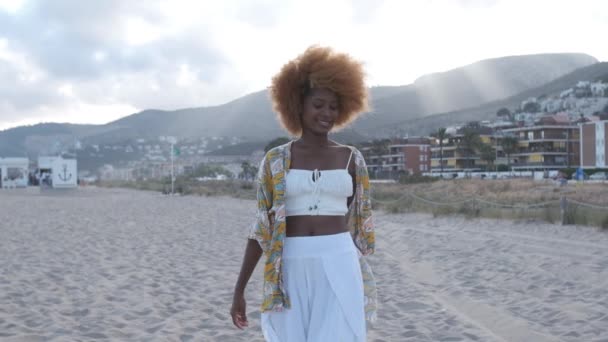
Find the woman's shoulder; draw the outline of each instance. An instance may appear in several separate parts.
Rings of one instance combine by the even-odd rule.
[[[352,153],[353,159],[356,155],[357,157],[361,157],[363,156],[359,149],[357,147],[350,145],[335,143],[337,144],[336,147],[340,147],[345,149],[349,154]]]
[[[343,144],[333,141],[332,140],[333,144],[332,147],[336,148],[341,149],[350,153],[351,151],[353,152],[358,151],[356,147],[351,145]]]
[[[290,141],[286,143],[272,148],[265,153],[265,159],[268,160],[277,159],[275,158],[283,157],[285,153],[288,149],[292,141]]]

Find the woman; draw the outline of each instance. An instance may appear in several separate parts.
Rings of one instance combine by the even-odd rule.
[[[359,113],[367,109],[367,92],[362,65],[350,57],[327,48],[312,46],[297,58],[287,63],[273,79],[270,92],[274,107],[284,128],[298,139],[270,150],[262,161],[258,175],[258,206],[257,219],[251,229],[240,274],[235,287],[231,312],[234,324],[241,329],[248,325],[245,309],[244,290],[256,264],[263,253],[265,258],[264,279],[264,293],[261,322],[263,333],[267,341],[275,342],[308,341],[366,341],[366,321],[375,319],[376,299],[375,283],[369,266],[362,257],[373,253],[375,244],[369,193],[369,181],[365,162],[360,152],[353,147],[338,144],[328,138],[328,133],[353,121]]]

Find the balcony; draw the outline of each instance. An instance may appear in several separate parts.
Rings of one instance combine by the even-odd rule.
[[[565,161],[557,162],[548,161],[543,162],[525,162],[511,163],[511,166],[515,169],[556,169],[567,168],[569,164]],[[578,167],[578,163],[570,163],[569,167]]]
[[[513,154],[513,155],[534,154],[542,154],[540,155],[547,154],[567,154],[568,150],[564,148],[554,148],[550,149],[536,148],[531,148],[527,149],[521,149]],[[573,148],[570,152],[571,153],[575,152]]]

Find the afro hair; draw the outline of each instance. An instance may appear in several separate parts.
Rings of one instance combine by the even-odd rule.
[[[272,83],[270,89],[270,95],[274,110],[277,114],[280,122],[287,131],[295,136],[300,136],[302,132],[301,121],[300,117],[305,96],[314,88],[326,88],[336,93],[339,103],[339,113],[335,123],[334,129],[340,129],[355,119],[360,113],[368,110],[368,97],[367,88],[364,82],[365,75],[362,64],[346,54],[336,52],[328,47],[311,46],[303,53],[283,66],[280,72],[272,78]]]

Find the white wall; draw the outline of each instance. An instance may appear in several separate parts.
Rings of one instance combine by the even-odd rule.
[[[77,177],[78,179],[77,163],[76,159],[64,159],[60,157],[39,157],[38,162],[38,169],[51,169],[52,188],[73,188],[77,187]]]
[[[72,188],[77,186],[77,164],[75,159],[65,159],[59,158],[53,161],[52,168],[52,174],[53,188]]]
[[[0,158],[0,173],[1,177],[0,182],[3,188],[22,188],[27,187],[28,183],[28,179],[29,173],[28,169],[29,165],[29,160],[26,158]],[[16,170],[19,174],[19,178],[9,179],[9,169]]]

